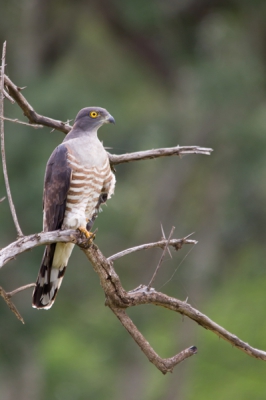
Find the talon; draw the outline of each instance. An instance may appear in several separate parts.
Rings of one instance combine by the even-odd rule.
[[[82,226],[78,228],[79,231],[84,234],[89,241],[93,241],[95,238],[95,234],[87,230],[85,227]]]

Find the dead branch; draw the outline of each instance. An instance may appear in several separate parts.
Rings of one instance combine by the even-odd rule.
[[[12,197],[9,183],[7,170],[6,163],[5,149],[4,130],[4,96],[5,98],[4,91],[4,74],[5,64],[6,46],[6,42],[4,42],[3,47],[2,55],[1,78],[1,86],[0,113],[0,117],[1,143],[1,147],[2,161],[4,177],[7,195],[12,216],[17,231],[18,237],[23,236],[17,217]]]
[[[24,324],[24,321],[22,317],[15,306],[11,301],[9,296],[8,295],[1,286],[0,288],[0,295],[4,300],[10,309],[23,324]]]
[[[43,127],[43,125],[32,124],[26,123],[28,122],[21,121],[17,119],[12,119],[4,117],[0,117],[2,119],[6,121],[7,121],[20,124],[32,127],[36,129],[44,128]]]
[[[56,242],[68,242],[79,243],[80,239],[80,236],[76,230],[69,230],[63,231],[57,230],[59,231],[48,232],[44,232],[23,237],[10,244],[4,248],[0,250],[0,269],[7,263],[12,260],[16,258],[17,255],[41,245],[44,245]]]
[[[109,261],[113,261],[118,259],[133,252],[154,248],[158,247],[164,249],[167,244],[167,240],[165,239],[160,241],[141,245],[130,248],[122,251],[111,256],[106,259]],[[195,244],[199,243],[195,240],[186,239],[191,235],[189,235],[182,239],[173,239],[169,241],[169,245],[175,248],[176,251],[182,248],[183,244]]]
[[[195,154],[210,155],[213,150],[210,148],[205,148],[197,146],[178,146],[169,148],[162,148],[117,155],[108,153],[111,165],[115,165],[127,162],[151,159],[161,157],[176,155],[180,156],[188,154]],[[28,118],[30,124],[43,125],[60,131],[66,134],[71,130],[72,126],[67,122],[66,123],[43,116],[37,113],[22,94],[21,89],[12,82],[10,78],[4,75],[4,83],[9,93],[23,111],[24,115]]]
[[[41,245],[45,245],[57,242],[64,242],[62,243],[72,242],[76,244],[82,244],[83,242],[80,236],[80,232],[76,230],[64,230],[66,231],[56,230],[58,231],[47,232],[43,232],[30,235],[20,238],[14,242],[5,247],[0,250],[0,269],[11,260],[15,259],[17,255]],[[119,258],[132,252],[150,248],[159,247],[163,249],[166,244],[166,240],[162,240],[157,242],[147,244],[139,246],[125,250],[112,256],[107,259],[108,261],[112,261]],[[172,239],[169,244],[169,245],[173,246],[176,250],[181,249],[184,244],[195,244],[198,242],[194,240],[187,240],[187,237],[182,239]]]
[[[127,254],[133,250],[121,252],[119,257],[113,255],[107,260],[95,244],[86,249],[86,242],[81,237],[80,232],[73,230],[59,231],[40,233],[21,238],[0,251],[0,268],[9,261],[19,254],[37,246],[57,242],[72,242],[78,244],[86,255],[99,277],[102,286],[106,296],[106,303],[126,328],[148,358],[156,367],[164,373],[170,371],[182,360],[196,353],[196,348],[193,346],[179,353],[175,356],[169,359],[160,358],[149,345],[145,345],[146,341],[130,319],[125,314],[125,309],[129,307],[145,304],[151,304],[163,307],[186,316],[223,339],[250,356],[256,358],[266,361],[266,352],[254,348],[220,326],[186,302],[177,299],[156,291],[152,287],[149,291],[146,285],[142,285],[138,288],[128,292],[122,287],[119,277],[113,267],[113,260]],[[188,244],[187,238],[177,240],[173,238],[168,244],[178,248],[184,244]],[[166,247],[166,240],[157,242],[142,246],[142,249],[154,247]],[[2,291],[1,296],[9,300],[9,294]],[[10,293],[15,294],[20,288]],[[189,243],[194,244],[194,240]]]
[[[164,307],[170,310],[175,311],[184,315],[188,317],[196,322],[201,326],[206,329],[211,331],[219,337],[230,343],[230,344],[244,352],[250,356],[254,358],[260,359],[266,362],[266,352],[258,349],[254,348],[247,343],[238,338],[237,336],[231,333],[194,308],[186,302],[181,301],[175,298],[170,297],[162,293],[154,291],[150,292],[144,291],[142,287],[142,292],[132,292],[133,296],[132,300],[134,305],[147,304],[152,304]]]
[[[9,298],[13,297],[15,295],[20,292],[36,286],[36,284],[34,283],[30,283],[32,284],[28,284],[23,286],[16,289],[11,292],[7,292],[6,295]]]
[[[127,162],[144,160],[176,155],[180,156],[188,154],[195,154],[210,155],[213,149],[209,148],[204,148],[196,146],[181,146],[177,145],[179,146],[168,148],[162,148],[136,152],[132,153],[128,153],[120,155],[117,155],[108,153],[111,165],[115,165]]]
[[[6,99],[7,98],[13,105],[15,102],[15,101],[8,93],[4,88],[3,92]]]
[[[107,259],[95,244],[88,246],[78,231],[69,230],[65,231],[45,232],[20,238],[0,251],[0,268],[21,253],[37,246],[57,242],[72,242],[78,245],[84,252],[99,277],[100,283],[106,295],[106,304],[112,311],[127,330],[150,361],[163,373],[171,371],[181,361],[195,354],[197,350],[195,346],[185,349],[171,358],[163,359],[158,355],[139,331],[126,313],[126,308],[144,304],[150,304],[163,307],[186,316],[252,357],[266,361],[266,352],[252,347],[217,324],[187,303],[159,292],[154,289],[149,286],[141,285],[137,288],[128,292],[122,287],[119,277],[113,267],[113,261],[134,251],[155,247],[161,247],[165,252],[169,245],[179,250],[184,244],[195,244],[197,241],[185,239],[171,239],[171,235],[166,239],[125,250],[112,256]],[[31,124],[43,125],[67,133],[72,128],[69,124],[37,114],[21,93],[21,88],[17,87],[8,77],[4,75],[5,49],[4,43],[2,62],[1,89],[1,143],[3,143],[4,122],[3,101],[7,93],[21,108]],[[126,162],[143,160],[166,156],[190,154],[199,154],[210,155],[213,149],[194,146],[178,146],[171,148],[162,148],[120,155],[109,154],[110,163],[114,165]],[[0,288],[0,294],[11,309],[23,323],[22,318],[9,298],[19,292],[35,285],[30,284],[19,288],[9,293]]]
[[[197,353],[197,347],[193,346],[182,351],[176,355],[170,358],[164,359],[159,356],[154,350],[149,343],[136,327],[132,321],[123,309],[114,307],[110,307],[113,312],[117,317],[121,323],[132,337],[138,345],[149,360],[152,363],[164,374],[168,372],[172,372],[175,366],[189,357]]]
[[[139,288],[129,292],[124,291],[118,276],[113,268],[113,264],[105,258],[97,247],[94,245],[88,249],[82,249],[92,264],[94,269],[99,276],[101,285],[106,295],[106,303],[112,310],[116,308],[124,309],[130,307],[145,304],[151,304],[163,307],[181,314],[190,318],[206,329],[210,330],[219,337],[225,340],[250,356],[256,358],[266,361],[266,352],[258,349],[254,348],[240,339],[235,335],[231,333],[191,306],[190,304],[156,291],[153,289],[149,290],[144,284]]]
[[[35,286],[35,283],[32,283],[18,288],[11,292],[5,292],[5,291],[1,286],[0,289],[0,295],[4,300],[10,309],[23,324],[24,324],[24,321],[21,315],[15,306],[11,301],[10,298],[16,294],[29,288],[31,288]]]
[[[22,110],[24,114],[28,119],[30,123],[41,125],[53,128],[58,130],[64,133],[68,133],[71,129],[71,126],[66,123],[43,116],[37,113],[22,94],[21,89],[17,86],[5,75],[4,78],[4,82],[5,86],[8,91],[9,95],[14,99]]]

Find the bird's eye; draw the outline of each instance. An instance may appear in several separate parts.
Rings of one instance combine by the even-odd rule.
[[[95,111],[91,111],[89,115],[90,115],[91,118],[97,118],[99,115],[99,113]]]

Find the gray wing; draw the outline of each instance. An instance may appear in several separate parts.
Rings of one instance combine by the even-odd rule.
[[[44,183],[43,205],[44,217],[43,231],[53,231],[61,228],[64,219],[67,195],[70,186],[71,174],[71,169],[68,164],[67,157],[68,150],[64,144],[60,144],[53,152],[47,164]]]
[[[69,189],[71,176],[71,169],[68,164],[67,159],[67,149],[64,144],[60,144],[53,152],[47,164],[45,176],[43,201],[44,217],[43,231],[53,231],[61,228],[63,223],[66,205],[67,194]],[[40,308],[49,308],[53,304],[58,288],[54,291],[53,295],[48,303],[44,302],[43,298],[50,292],[52,285],[50,281],[51,270],[56,246],[56,242],[46,246],[35,288],[33,294],[33,307]],[[58,272],[58,279],[63,277],[66,268],[65,267]]]

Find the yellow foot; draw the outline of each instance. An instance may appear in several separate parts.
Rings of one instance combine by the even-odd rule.
[[[79,231],[85,235],[89,242],[90,241],[92,242],[95,238],[95,233],[90,232],[85,228],[87,227],[80,226],[78,229]]]

